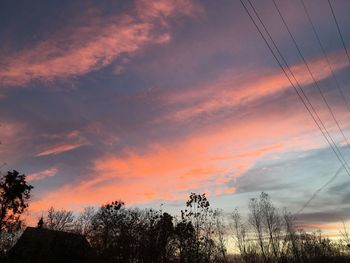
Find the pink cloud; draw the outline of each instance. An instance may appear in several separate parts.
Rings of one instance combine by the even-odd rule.
[[[55,155],[70,151],[78,148],[88,144],[87,142],[78,142],[76,143],[62,143],[64,144],[55,145],[44,150],[40,152],[35,156],[38,156]]]
[[[188,191],[199,189],[213,195],[229,194],[235,191],[235,187],[230,187],[226,184],[233,178],[242,175],[262,158],[266,160],[276,160],[285,152],[296,150],[300,151],[314,149],[326,146],[324,139],[302,107],[302,105],[285,114],[271,110],[265,105],[258,112],[254,112],[244,118],[230,119],[208,126],[189,134],[184,138],[175,138],[170,142],[160,144],[155,142],[142,149],[127,149],[121,154],[107,153],[94,161],[91,177],[62,187],[40,199],[36,200],[33,209],[38,209],[59,202],[57,206],[76,208],[89,204],[100,204],[115,199],[122,199],[129,203],[141,203],[156,200],[184,200]],[[195,111],[197,105],[190,105],[194,98],[199,98],[201,103],[209,103],[210,107],[204,107],[204,111],[215,111],[222,107],[238,105],[243,102],[248,104],[255,100],[291,87],[282,74],[273,71],[263,75],[246,73],[236,76],[236,82],[228,74],[224,74],[215,85],[208,84],[197,94],[193,94],[199,89],[191,89],[181,97],[176,93],[161,97],[162,101],[169,104],[189,105],[187,111],[196,113],[185,117],[190,119],[199,114]],[[313,62],[313,69],[319,69],[317,79],[324,79],[329,73],[323,69],[324,61],[316,58]],[[307,75],[302,70],[300,65],[296,65],[294,69],[299,79],[304,85],[310,83]],[[210,96],[218,91],[219,100],[214,99]],[[172,120],[178,120],[177,115],[170,115]],[[340,63],[337,69],[345,67]],[[221,102],[227,98],[227,104]],[[232,83],[238,84],[233,89]],[[322,116],[325,110],[319,112]],[[334,59],[339,58],[335,54]]]
[[[161,20],[164,25],[166,17],[174,15],[188,15],[195,11],[195,5],[186,0],[180,1],[163,0],[150,3],[149,1],[136,1],[136,11],[131,9],[130,14],[126,14],[110,18],[102,17],[93,18],[89,17],[85,20],[92,21],[87,25],[64,29],[51,39],[44,40],[38,43],[32,48],[25,49],[17,53],[1,59],[5,66],[0,69],[0,86],[4,87],[25,85],[30,82],[36,80],[48,82],[60,78],[65,78],[83,75],[91,71],[96,70],[110,64],[123,53],[127,53],[132,55],[138,52],[148,44],[158,44],[167,42],[171,39],[168,30],[161,31],[156,27],[157,21]]]
[[[202,13],[204,11],[199,4],[192,0],[157,0],[151,1],[143,0],[139,0],[136,4],[137,11],[142,18],[146,20],[154,19],[157,20],[167,17],[175,15],[182,15],[191,16],[194,14]]]
[[[35,173],[29,174],[27,177],[27,179],[29,182],[42,180],[47,178],[55,176],[57,174],[58,170],[58,169],[54,167]]]
[[[219,195],[233,193],[236,188],[226,185],[230,180],[243,174],[262,158],[273,160],[285,152],[296,150],[306,150],[325,146],[324,142],[312,123],[303,112],[295,111],[293,115],[286,118],[275,112],[268,116],[263,112],[240,121],[222,123],[202,130],[194,136],[192,135],[163,144],[155,143],[142,150],[134,149],[128,149],[122,154],[107,153],[95,160],[90,178],[86,178],[66,185],[34,201],[32,208],[38,210],[54,204],[60,207],[75,209],[90,204],[98,205],[116,199],[122,199],[129,204],[144,203],[154,200],[184,200],[189,191],[196,190],[206,192],[210,195]],[[264,120],[260,118],[261,114],[265,116]],[[271,122],[275,125],[266,125]]]
[[[81,132],[77,130],[74,130],[66,133],[56,134],[45,134],[41,136],[44,138],[53,139],[61,142],[51,146],[47,146],[40,150],[36,155],[37,156],[55,155],[70,151],[81,147],[87,145],[91,144],[90,143],[81,133]]]
[[[210,83],[199,87],[191,87],[184,91],[180,92],[170,92],[163,95],[164,102],[168,104],[172,104],[185,105],[165,118],[175,121],[182,121],[194,118],[204,114],[213,114],[224,109],[245,105],[255,100],[260,99],[281,91],[292,88],[290,83],[281,70],[264,70],[260,68],[256,70],[245,70],[238,72],[230,70],[223,73]],[[321,57],[310,60],[310,66],[316,79],[320,81],[332,75],[326,63],[325,58]],[[312,80],[309,73],[307,72],[304,64],[297,64],[291,68],[300,85],[305,85],[312,84]],[[349,65],[344,61],[340,52],[330,55],[334,65],[334,71],[341,70]]]

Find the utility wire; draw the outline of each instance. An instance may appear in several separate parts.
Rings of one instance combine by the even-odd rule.
[[[339,84],[339,82],[336,76],[327,54],[318,34],[315,26],[308,11],[304,0],[300,0],[308,20],[310,23],[314,34],[326,60],[331,73],[335,82],[337,88],[341,95],[348,110],[349,112],[349,105],[344,95],[344,93]],[[307,208],[312,201],[316,198],[318,194],[335,180],[342,170],[343,166],[341,166],[331,178],[327,181],[320,187],[319,187],[309,199],[296,213],[298,215],[306,208]],[[345,45],[342,37],[341,35],[342,42],[345,48]],[[338,25],[336,21],[338,32],[340,32]],[[334,13],[332,7],[331,8],[334,17],[335,19]],[[349,59],[349,57],[346,48],[345,49],[345,50]],[[331,7],[330,1],[328,0],[328,1]]]
[[[301,92],[300,93],[290,79],[284,68],[281,64],[277,57],[273,52],[271,47],[262,33],[254,20],[250,14],[250,16],[254,24],[257,28],[260,34],[269,48],[276,60],[279,65],[285,74],[289,81],[301,100],[313,119],[316,124],[329,144],[339,160],[342,164],[344,162],[346,166],[345,168],[348,174],[350,169],[346,161],[342,155],[336,144],[327,130],[325,126],[314,107],[296,78],[288,63],[279,49],[261,18],[260,17],[250,0],[248,1],[255,14],[256,15],[276,50],[286,66]],[[301,93],[304,97],[304,100],[301,95]],[[329,141],[328,137],[330,138],[331,142]],[[310,108],[306,105],[309,104]],[[324,128],[325,132],[321,129]],[[316,121],[318,120],[321,124]]]
[[[333,8],[330,0],[328,0],[329,6],[331,10],[333,16],[340,38],[341,41],[345,51],[350,64],[350,56],[346,47],[346,45],[341,31],[340,28],[339,24],[337,19]]]
[[[330,60],[327,54],[320,38],[318,34],[315,26],[308,11],[304,0],[301,0],[302,5],[305,13],[312,27],[312,29],[319,45],[325,57],[329,68],[332,75],[337,88],[349,112],[350,112],[350,106],[347,100],[341,87],[337,78],[334,70],[330,62]]]
[[[288,74],[267,40],[246,6],[242,0],[240,1],[248,15],[251,20],[260,34],[276,61],[282,70],[296,92],[299,98],[311,116],[313,120],[330,146],[333,151],[340,162],[350,177],[349,167],[346,161],[342,155],[336,144],[330,135],[322,121],[305,93],[299,83],[294,74],[291,70],[287,62],[280,51],[268,30],[254,7],[250,1],[251,0],[247,0],[259,20],[274,46],[292,76],[294,80],[297,84],[301,92],[298,91],[298,90],[290,78]]]
[[[341,166],[331,178],[324,184],[314,192],[314,193],[309,199],[295,214],[298,215],[309,205],[314,198],[316,198],[319,193],[330,184],[335,180],[342,170],[343,166]]]
[[[331,144],[330,145],[331,147],[334,152],[338,158],[342,165],[335,174],[334,176],[315,192],[307,202],[303,205],[301,209],[298,210],[297,214],[300,214],[311,202],[319,193],[321,191],[326,187],[332,182],[334,181],[340,172],[342,168],[345,168],[346,172],[349,174],[347,170],[346,171],[346,167],[342,162],[336,152],[333,148]],[[271,35],[261,20],[254,7],[251,3],[250,0],[248,0],[251,6],[259,20],[263,26],[270,39],[274,45],[274,46],[285,63],[293,76],[296,82],[299,83],[298,82],[295,78],[293,73],[290,69],[282,54],[280,52]],[[265,42],[268,46],[270,50],[271,51],[272,51],[271,47],[270,47],[265,38],[262,34],[260,30],[255,22],[252,18],[244,4],[240,1],[245,8],[248,14],[257,28],[259,32],[262,36]],[[325,135],[321,130],[322,133],[325,137],[328,143],[330,143],[329,142]],[[298,91],[297,91],[295,87],[294,88],[298,94],[299,95]],[[301,89],[302,91],[302,89],[298,83],[300,90]],[[276,58],[275,54],[273,54],[275,58]],[[310,102],[311,106],[313,105]],[[309,113],[311,112],[308,109]],[[312,116],[314,120],[315,121],[314,117]],[[338,151],[340,150],[337,147]],[[319,126],[317,122],[317,126]]]
[[[343,160],[346,164],[348,168],[349,171],[350,169],[340,151],[337,146],[335,142],[332,138],[320,117],[319,116],[316,110],[313,106],[307,95],[304,91],[294,74],[286,60],[276,44],[264,23],[261,19],[257,11],[254,6],[250,0],[248,0],[249,3],[255,14],[259,20],[265,31],[269,37],[269,38],[273,44],[279,55],[282,59],[288,70],[291,75],[299,88],[307,103],[309,104],[312,111],[315,114],[316,118],[314,119],[315,123],[319,126],[319,125],[315,119],[317,119],[321,124],[321,125],[326,132],[326,133],[330,138],[334,146],[335,146]],[[311,115],[312,117],[313,115],[312,114],[307,107],[306,107]],[[298,94],[298,91],[293,85],[293,87]]]
[[[296,48],[306,67],[310,75],[315,86],[320,94],[330,113],[336,125],[348,147],[350,150],[350,146],[348,141],[344,133],[329,104],[326,99],[322,90],[319,85],[318,81],[315,78],[311,70],[309,65],[301,51],[301,50],[294,37],[279,8],[275,0],[272,0],[277,11],[293,42]]]

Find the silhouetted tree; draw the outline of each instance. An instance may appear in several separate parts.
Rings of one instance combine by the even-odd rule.
[[[14,170],[12,172],[8,171],[7,174],[2,176],[0,180],[0,234],[4,231],[13,231],[20,228],[22,222],[20,218],[25,209],[28,207],[28,202],[30,198],[30,193],[33,187],[26,182],[26,176]]]
[[[61,210],[56,210],[52,207],[47,211],[47,215],[44,221],[44,227],[48,229],[60,231],[71,231],[73,230],[74,216],[72,211],[68,211],[63,209]]]
[[[281,216],[278,209],[274,207],[269,197],[266,193],[261,193],[260,197],[251,199],[249,203],[249,213],[248,218],[245,222],[236,208],[232,216],[233,221],[232,227],[237,247],[241,255],[241,259],[247,263],[259,263],[263,262],[268,263],[301,263],[318,262],[316,263],[327,262],[348,262],[349,258],[347,252],[342,252],[341,245],[327,238],[322,236],[321,232],[308,233],[302,230],[297,230],[294,217],[285,210]]]
[[[317,231],[312,233],[307,233],[301,230],[299,233],[299,243],[301,258],[302,262],[335,262],[333,259],[339,256],[339,251],[337,247],[333,244],[329,238],[323,237],[321,231]]]
[[[282,241],[282,236],[283,220],[278,211],[274,206],[271,201],[267,193],[262,192],[259,198],[254,198],[250,200],[249,207],[250,212],[249,217],[249,222],[251,226],[254,231],[256,240],[257,240],[262,256],[265,262],[281,262],[284,256],[284,249]]]
[[[119,257],[118,249],[119,243],[117,239],[122,234],[121,223],[123,215],[124,203],[120,201],[115,201],[111,203],[104,205],[99,209],[93,219],[92,223],[93,235],[91,241],[92,245],[97,248],[100,254],[103,254],[104,257],[109,257],[110,262],[116,261]]]
[[[144,262],[150,263],[153,262],[160,262],[162,252],[162,248],[160,248],[159,231],[160,231],[159,226],[161,215],[160,211],[152,209],[146,209],[141,213],[142,219],[142,228],[140,233],[140,237],[141,237],[143,241],[140,240],[139,246],[140,252],[140,259]]]
[[[285,224],[285,241],[287,252],[286,254],[295,262],[300,263],[302,262],[301,257],[301,249],[299,240],[299,236],[298,236],[296,227],[294,222],[295,220],[293,216],[288,212],[285,209],[283,217]]]
[[[249,208],[250,212],[248,221],[255,235],[255,237],[254,237],[257,241],[263,260],[267,263],[269,259],[268,256],[266,245],[266,241],[264,237],[264,229],[263,216],[259,202],[258,198],[254,198],[250,200],[249,204]]]
[[[215,251],[214,233],[215,223],[215,215],[214,211],[210,209],[210,204],[205,194],[201,194],[191,193],[186,203],[187,210],[182,211],[182,219],[186,222],[191,222],[194,229],[194,238],[195,236],[194,244],[195,252],[193,262],[197,263],[202,262],[209,262]]]
[[[151,209],[147,209],[143,210],[126,208],[120,200],[103,206],[97,211],[92,220],[92,227],[91,244],[98,249],[102,261],[107,262],[142,262],[147,263],[170,262],[174,257],[175,250],[174,233],[173,217],[166,213]]]
[[[21,228],[23,224],[21,217],[22,214],[28,206],[28,202],[30,198],[30,193],[33,187],[27,183],[25,179],[25,175],[21,174],[14,170],[11,172],[7,172],[7,174],[2,175],[0,179],[0,259],[4,256],[9,249],[14,245],[21,233]]]
[[[284,252],[281,246],[282,235],[281,230],[282,232],[282,223],[283,221],[278,211],[272,203],[267,193],[262,192],[260,196],[259,202],[260,210],[262,214],[263,222],[268,238],[269,245],[268,246],[269,252],[276,262],[280,262],[283,257]]]
[[[350,232],[348,227],[346,223],[346,222],[343,221],[342,224],[342,230],[340,230],[341,240],[344,252],[345,251],[350,251]]]
[[[82,235],[90,241],[93,230],[93,220],[97,212],[95,208],[91,207],[86,207],[76,218],[74,222],[74,232],[78,233]]]
[[[151,209],[147,209],[142,211],[139,211],[140,219],[138,222],[136,228],[140,230],[133,234],[134,240],[138,240],[138,244],[136,246],[136,250],[139,251],[139,260],[142,262],[170,262],[173,257],[175,251],[174,242],[172,242],[174,237],[174,232],[173,217],[167,213],[163,213],[159,211]],[[129,214],[132,210],[127,210]]]
[[[227,225],[226,225],[224,220],[223,211],[219,210],[215,210],[214,212],[215,222],[215,228],[217,243],[218,252],[222,258],[222,260],[224,263],[228,263],[226,246],[227,240],[226,235],[227,229]]]
[[[240,214],[238,210],[236,208],[232,214],[232,227],[234,239],[237,247],[240,253],[242,259],[245,263],[249,263],[258,262],[256,258],[259,258],[257,251],[257,247],[255,243],[250,241],[248,235],[248,227],[247,223],[243,222],[242,216]]]
[[[174,245],[172,241],[174,237],[174,231],[173,218],[170,214],[166,213],[163,213],[160,217],[159,221],[156,223],[157,243],[157,248],[159,252],[157,253],[159,258],[159,262],[166,263],[170,262],[171,259],[174,253]]]
[[[177,241],[178,255],[180,263],[191,263],[195,259],[196,253],[196,237],[195,230],[193,226],[192,222],[182,219],[178,224],[177,222],[175,229],[176,239]]]

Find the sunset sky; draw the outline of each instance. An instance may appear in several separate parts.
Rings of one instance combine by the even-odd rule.
[[[327,182],[337,172],[341,165],[288,81],[238,0],[198,1],[194,0],[76,1],[11,1],[0,1],[0,158],[3,171],[15,169],[25,174],[34,187],[30,210],[31,215],[39,215],[49,207],[79,210],[88,205],[100,205],[110,201],[122,199],[130,206],[153,207],[173,211],[180,210],[190,192],[207,193],[214,206],[230,213],[235,207],[246,209],[249,199],[257,196],[262,191],[269,193],[277,207],[287,207],[292,213],[300,210],[318,188]],[[277,4],[320,86],[344,133],[350,139],[350,113],[345,102],[350,102],[350,66],[327,0],[304,0],[344,96],[340,93],[300,1],[277,0]],[[350,150],[325,105],[271,0],[252,0],[254,5],[305,91],[339,147],[345,159],[349,160]],[[336,178],[300,213],[299,219],[305,224],[326,229],[336,228],[341,221],[350,217],[350,177],[342,169]],[[345,42],[350,52],[350,1],[338,0],[332,3]]]

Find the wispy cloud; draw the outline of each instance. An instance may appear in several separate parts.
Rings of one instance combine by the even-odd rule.
[[[36,173],[29,174],[26,179],[30,182],[43,180],[44,179],[55,176],[57,174],[58,170],[57,168],[53,167],[42,171],[40,171]]]
[[[86,145],[89,145],[90,143],[79,131],[75,130],[62,134],[49,134],[43,135],[44,138],[48,138],[52,139],[56,141],[61,141],[61,143],[54,144],[53,146],[47,146],[43,148],[40,152],[35,155],[39,157],[41,156],[54,155],[55,155],[74,150],[75,149],[79,148]]]
[[[142,203],[157,200],[184,200],[190,191],[198,191],[205,192],[212,196],[236,192],[236,186],[229,183],[235,178],[240,177],[262,158],[266,160],[278,158],[281,153],[298,149],[309,149],[315,147],[323,147],[323,141],[320,142],[318,136],[305,132],[314,127],[304,119],[305,115],[295,112],[296,116],[285,119],[277,114],[258,122],[258,116],[238,122],[231,123],[222,123],[208,130],[203,130],[195,136],[190,136],[162,144],[156,144],[150,145],[143,149],[130,148],[118,153],[107,152],[104,156],[97,157],[90,169],[89,178],[84,178],[59,188],[49,193],[43,198],[35,202],[35,207],[45,207],[54,202],[61,202],[57,205],[64,207],[68,206],[77,207],[86,205],[103,203],[111,199],[121,198],[129,204]],[[273,126],[265,124],[271,121],[275,122]],[[294,138],[286,142],[284,138]],[[255,135],[259,129],[259,138]],[[306,124],[297,126],[296,123],[302,123]],[[285,131],[283,137],[280,131]],[[57,198],[61,195],[65,198]]]
[[[211,83],[189,88],[182,92],[171,92],[163,96],[164,101],[168,103],[181,105],[180,109],[176,111],[168,117],[173,120],[182,121],[194,118],[203,115],[207,115],[214,114],[223,110],[245,105],[251,102],[277,93],[292,87],[290,83],[281,70],[266,70],[259,68],[255,70],[247,70],[237,73],[236,70],[229,70],[221,74]],[[318,57],[310,61],[310,66],[316,79],[320,81],[330,77],[331,73],[323,57]],[[292,66],[291,68],[296,78],[301,86],[312,84],[313,82],[303,63]],[[331,60],[335,63],[334,70],[340,70],[348,66],[347,62],[342,59],[342,53],[338,52],[331,55]]]
[[[167,18],[173,15],[189,15],[196,10],[195,5],[190,1],[185,0],[181,1],[166,0],[150,2],[137,0],[135,4],[136,8],[127,14],[109,17],[88,17],[84,20],[91,22],[86,25],[78,26],[73,30],[70,28],[64,29],[51,39],[43,40],[35,45],[34,47],[25,49],[10,56],[2,58],[2,66],[0,72],[0,87],[17,86],[25,85],[34,80],[38,80],[46,82],[61,78],[79,76],[98,69],[110,64],[122,54],[129,53],[127,54],[132,55],[139,51],[147,44],[157,44],[166,42],[170,40],[169,31],[159,28],[159,21],[164,27]]]
[[[54,155],[59,154],[73,150],[85,145],[87,145],[87,142],[78,142],[76,143],[67,143],[56,145],[53,146],[38,153],[37,156],[39,156]]]
[[[308,151],[328,150],[327,144],[283,74],[278,68],[238,1],[226,1],[225,6],[218,1],[176,0],[134,0],[117,2],[89,1],[89,10],[74,6],[68,13],[60,12],[57,18],[48,18],[52,5],[38,17],[38,25],[22,25],[33,18],[31,9],[19,20],[3,17],[7,22],[0,25],[0,33],[13,45],[1,44],[0,89],[0,119],[0,159],[22,172],[33,171],[27,178],[36,186],[30,209],[40,211],[54,205],[61,208],[77,209],[87,205],[97,205],[120,198],[128,204],[185,200],[189,191],[204,192],[222,201],[219,206],[235,205],[233,200],[238,196],[249,196],[244,202],[261,190],[276,194],[278,201],[291,207],[294,212],[311,196],[313,188],[330,170],[335,160],[334,156],[307,158]],[[287,19],[296,38],[303,46],[303,51],[346,135],[350,117],[333,85],[327,64],[321,51],[315,48],[316,44],[297,5],[289,4],[294,7]],[[269,15],[271,6],[260,4],[259,8],[276,41],[292,65],[292,69],[317,109],[336,142],[343,142],[328,111],[320,98],[304,65],[298,60],[284,29],[277,23],[276,16]],[[347,64],[336,43],[327,43],[327,53],[345,94],[349,98]],[[304,219],[306,224],[318,216],[325,222],[339,220],[319,213],[325,210],[326,196],[305,212],[316,214]],[[318,29],[327,29],[320,35],[322,40],[334,35],[323,13],[313,15]],[[342,206],[348,201],[350,195],[346,189],[336,188],[328,199],[334,201],[344,198]],[[47,85],[61,87],[54,90],[30,87]],[[67,82],[74,82],[75,89],[65,89]],[[70,4],[58,3],[62,11]],[[68,20],[62,24],[62,17]],[[320,7],[325,12],[330,10]]]

